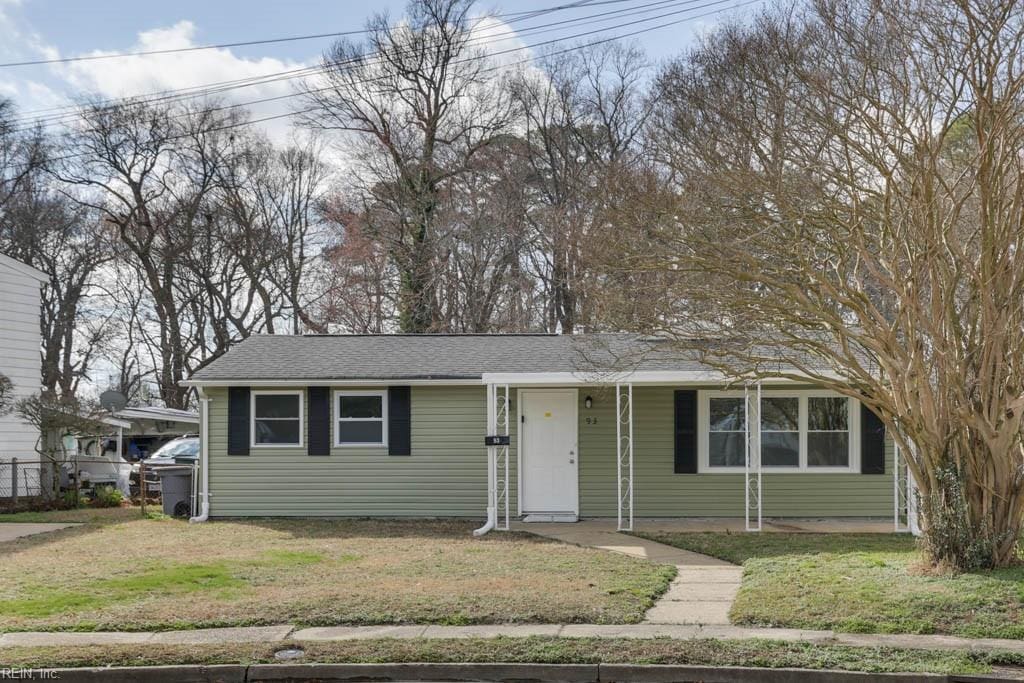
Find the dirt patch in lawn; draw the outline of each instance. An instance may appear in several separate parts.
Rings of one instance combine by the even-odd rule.
[[[1024,566],[954,575],[920,572],[922,557],[913,538],[904,535],[868,534],[780,534],[644,533],[646,538],[743,564],[744,572],[742,587],[729,615],[736,624],[836,630],[846,632],[948,634],[971,637],[1024,638]]]
[[[670,582],[675,570],[613,554],[553,542],[525,534],[491,534],[479,540],[471,537],[472,523],[459,521],[277,520],[218,521],[194,526],[180,520],[121,517],[5,544],[0,569],[0,630],[136,630],[289,623],[304,625],[428,623],[636,623]]]

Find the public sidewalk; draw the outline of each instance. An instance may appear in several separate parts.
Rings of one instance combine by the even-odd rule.
[[[0,543],[12,541],[37,534],[48,533],[55,531],[81,525],[72,523],[36,523],[14,522],[2,522],[0,525]]]
[[[184,645],[239,643],[308,642],[377,639],[451,639],[542,636],[569,638],[627,638],[642,639],[667,638],[682,641],[698,639],[766,639],[780,641],[870,647],[1024,653],[1024,640],[980,639],[933,635],[851,634],[809,630],[687,625],[645,624],[627,625],[546,624],[453,626],[419,625],[297,628],[291,625],[155,632],[17,632],[0,634],[0,648],[12,647],[145,644]]]

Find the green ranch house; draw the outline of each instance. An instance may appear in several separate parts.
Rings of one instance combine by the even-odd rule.
[[[626,531],[636,518],[733,518],[748,530],[760,530],[764,518],[867,520],[905,531],[912,517],[906,470],[878,418],[857,401],[810,385],[781,380],[742,383],[693,360],[659,350],[659,340],[627,334],[563,335],[436,335],[254,336],[195,374],[187,383],[197,389],[201,404],[201,459],[195,521],[221,517],[270,516],[329,517],[450,517],[487,518],[479,533],[508,528],[511,519],[536,522],[612,517]]]

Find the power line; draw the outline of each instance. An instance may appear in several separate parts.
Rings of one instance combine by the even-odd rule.
[[[245,78],[127,97],[102,100],[93,104],[100,106],[121,102],[155,102],[203,97],[246,87],[259,86],[309,75],[349,63],[357,63],[361,61],[357,58]],[[467,44],[483,42],[504,37],[513,37],[552,32],[553,27],[569,25],[580,26],[649,13],[665,7],[692,4],[699,0],[658,0],[635,6],[536,25],[489,35],[471,37]],[[24,117],[15,120],[25,131],[40,124],[45,125],[78,118],[80,113],[78,104],[54,109],[56,113],[32,118]],[[529,12],[531,18],[542,13],[549,13],[570,7],[569,4]],[[637,0],[603,0],[589,5],[593,7],[604,4],[619,4]],[[582,7],[580,2],[570,5],[575,8]],[[648,19],[652,20],[668,15],[659,15]],[[483,16],[480,21],[489,18]]]
[[[224,92],[228,90],[284,80],[283,76],[297,77],[323,70],[324,65],[315,65],[286,71],[269,73],[258,76],[204,84],[178,89],[172,89],[103,100],[94,103],[99,105],[142,98],[155,97],[154,102],[191,92],[193,97]],[[627,8],[620,10],[606,12],[528,27],[514,31],[507,32],[503,35],[517,35],[536,32],[542,28],[564,24],[581,22],[597,17],[630,13],[637,8]],[[579,8],[587,1],[590,7],[627,2],[634,2],[638,0],[602,0],[598,2],[585,0],[579,2],[536,10],[526,13],[515,13],[529,15],[507,22],[512,23],[568,8]],[[49,112],[71,111],[73,117],[78,115],[79,105],[66,105],[64,106],[30,111],[24,114],[31,114]],[[46,123],[48,119],[68,117],[52,113],[51,115],[32,118],[24,115],[15,120],[18,124],[29,121]],[[669,4],[679,0],[660,0],[639,7]],[[338,66],[340,62],[326,64],[326,66]],[[471,42],[479,41],[481,37],[471,39]],[[697,0],[686,0],[693,3]]]
[[[747,0],[727,7],[716,9],[700,14],[677,19],[652,26],[574,46],[550,53],[553,56],[645,34],[683,23],[764,2],[764,0]],[[200,132],[204,134],[229,130],[310,113],[318,109],[315,105],[302,109],[208,128]],[[491,66],[480,73],[504,69],[533,61],[536,57],[530,56],[513,64]],[[64,161],[86,156],[85,151],[52,159],[51,161]],[[191,133],[170,136],[165,140],[170,141],[189,137]],[[532,45],[519,48],[514,48],[505,52],[519,51],[538,46]],[[724,0],[717,0],[701,7],[721,4]],[[469,60],[486,58],[491,55],[480,57],[474,57]],[[305,93],[298,93],[291,96],[297,96]],[[367,82],[380,79],[368,79]]]
[[[176,48],[129,52],[119,52],[95,55],[82,55],[69,57],[0,63],[0,68],[31,66],[124,58],[132,57],[162,55],[238,47],[293,42],[367,34],[372,29],[348,30],[347,31],[288,36],[276,38],[261,39]],[[531,18],[548,12],[572,9],[592,4],[596,0],[577,0],[579,1],[549,8],[492,15],[498,17],[511,17],[523,15],[523,18]],[[607,0],[596,4],[610,4],[629,0]]]
[[[271,79],[284,74],[299,74],[323,68],[319,65],[285,71],[268,73],[257,76],[203,84],[134,95],[100,100],[98,104],[163,95],[171,95],[188,91],[198,92],[211,88],[236,85],[243,87],[250,83],[258,85],[263,79]],[[586,5],[591,6],[619,4],[626,2],[636,2],[636,0],[577,0],[576,2],[521,12],[514,12],[497,15],[484,15],[479,21],[489,18],[518,16],[506,22],[510,24],[548,14],[569,9],[576,9]],[[19,123],[33,119],[28,115],[71,110],[78,111],[79,105],[73,104],[26,111],[15,120]],[[580,21],[580,17],[565,22]],[[617,12],[606,12],[605,14],[614,14]],[[50,117],[34,117],[41,119]],[[396,25],[389,28],[398,28]]]
[[[71,57],[0,63],[0,68],[19,67],[104,60],[133,57],[161,55],[237,47],[302,41],[327,38],[334,38],[365,33],[366,29],[360,30],[305,35],[217,44],[155,50],[77,56]]]

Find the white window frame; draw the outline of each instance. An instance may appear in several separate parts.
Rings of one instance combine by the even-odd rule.
[[[305,418],[304,414],[305,394],[304,390],[251,390],[250,417],[250,444],[252,448],[288,448],[304,448]],[[256,397],[266,395],[285,395],[298,397],[298,406],[299,438],[298,443],[257,443],[255,425],[257,419],[282,421],[293,420],[297,418],[258,418],[256,414]]]
[[[388,448],[389,419],[388,410],[388,390],[335,390],[333,394],[332,419],[332,429],[334,433],[333,444],[335,448]],[[380,396],[382,405],[382,418],[341,418],[340,413],[340,398],[344,396]],[[341,442],[340,437],[339,423],[343,421],[359,422],[376,421],[378,420],[382,423],[382,440],[378,442]]]
[[[800,459],[798,467],[774,467],[764,466],[761,471],[765,474],[817,474],[860,473],[860,404],[856,400],[831,391],[810,389],[798,390],[762,390],[762,398],[777,397],[799,398],[799,445]],[[846,399],[848,408],[849,450],[848,466],[834,467],[809,467],[807,463],[808,401],[810,397],[837,397]],[[698,472],[713,474],[742,474],[745,470],[744,466],[709,466],[710,400],[714,398],[744,398],[743,389],[737,390],[698,390]]]

